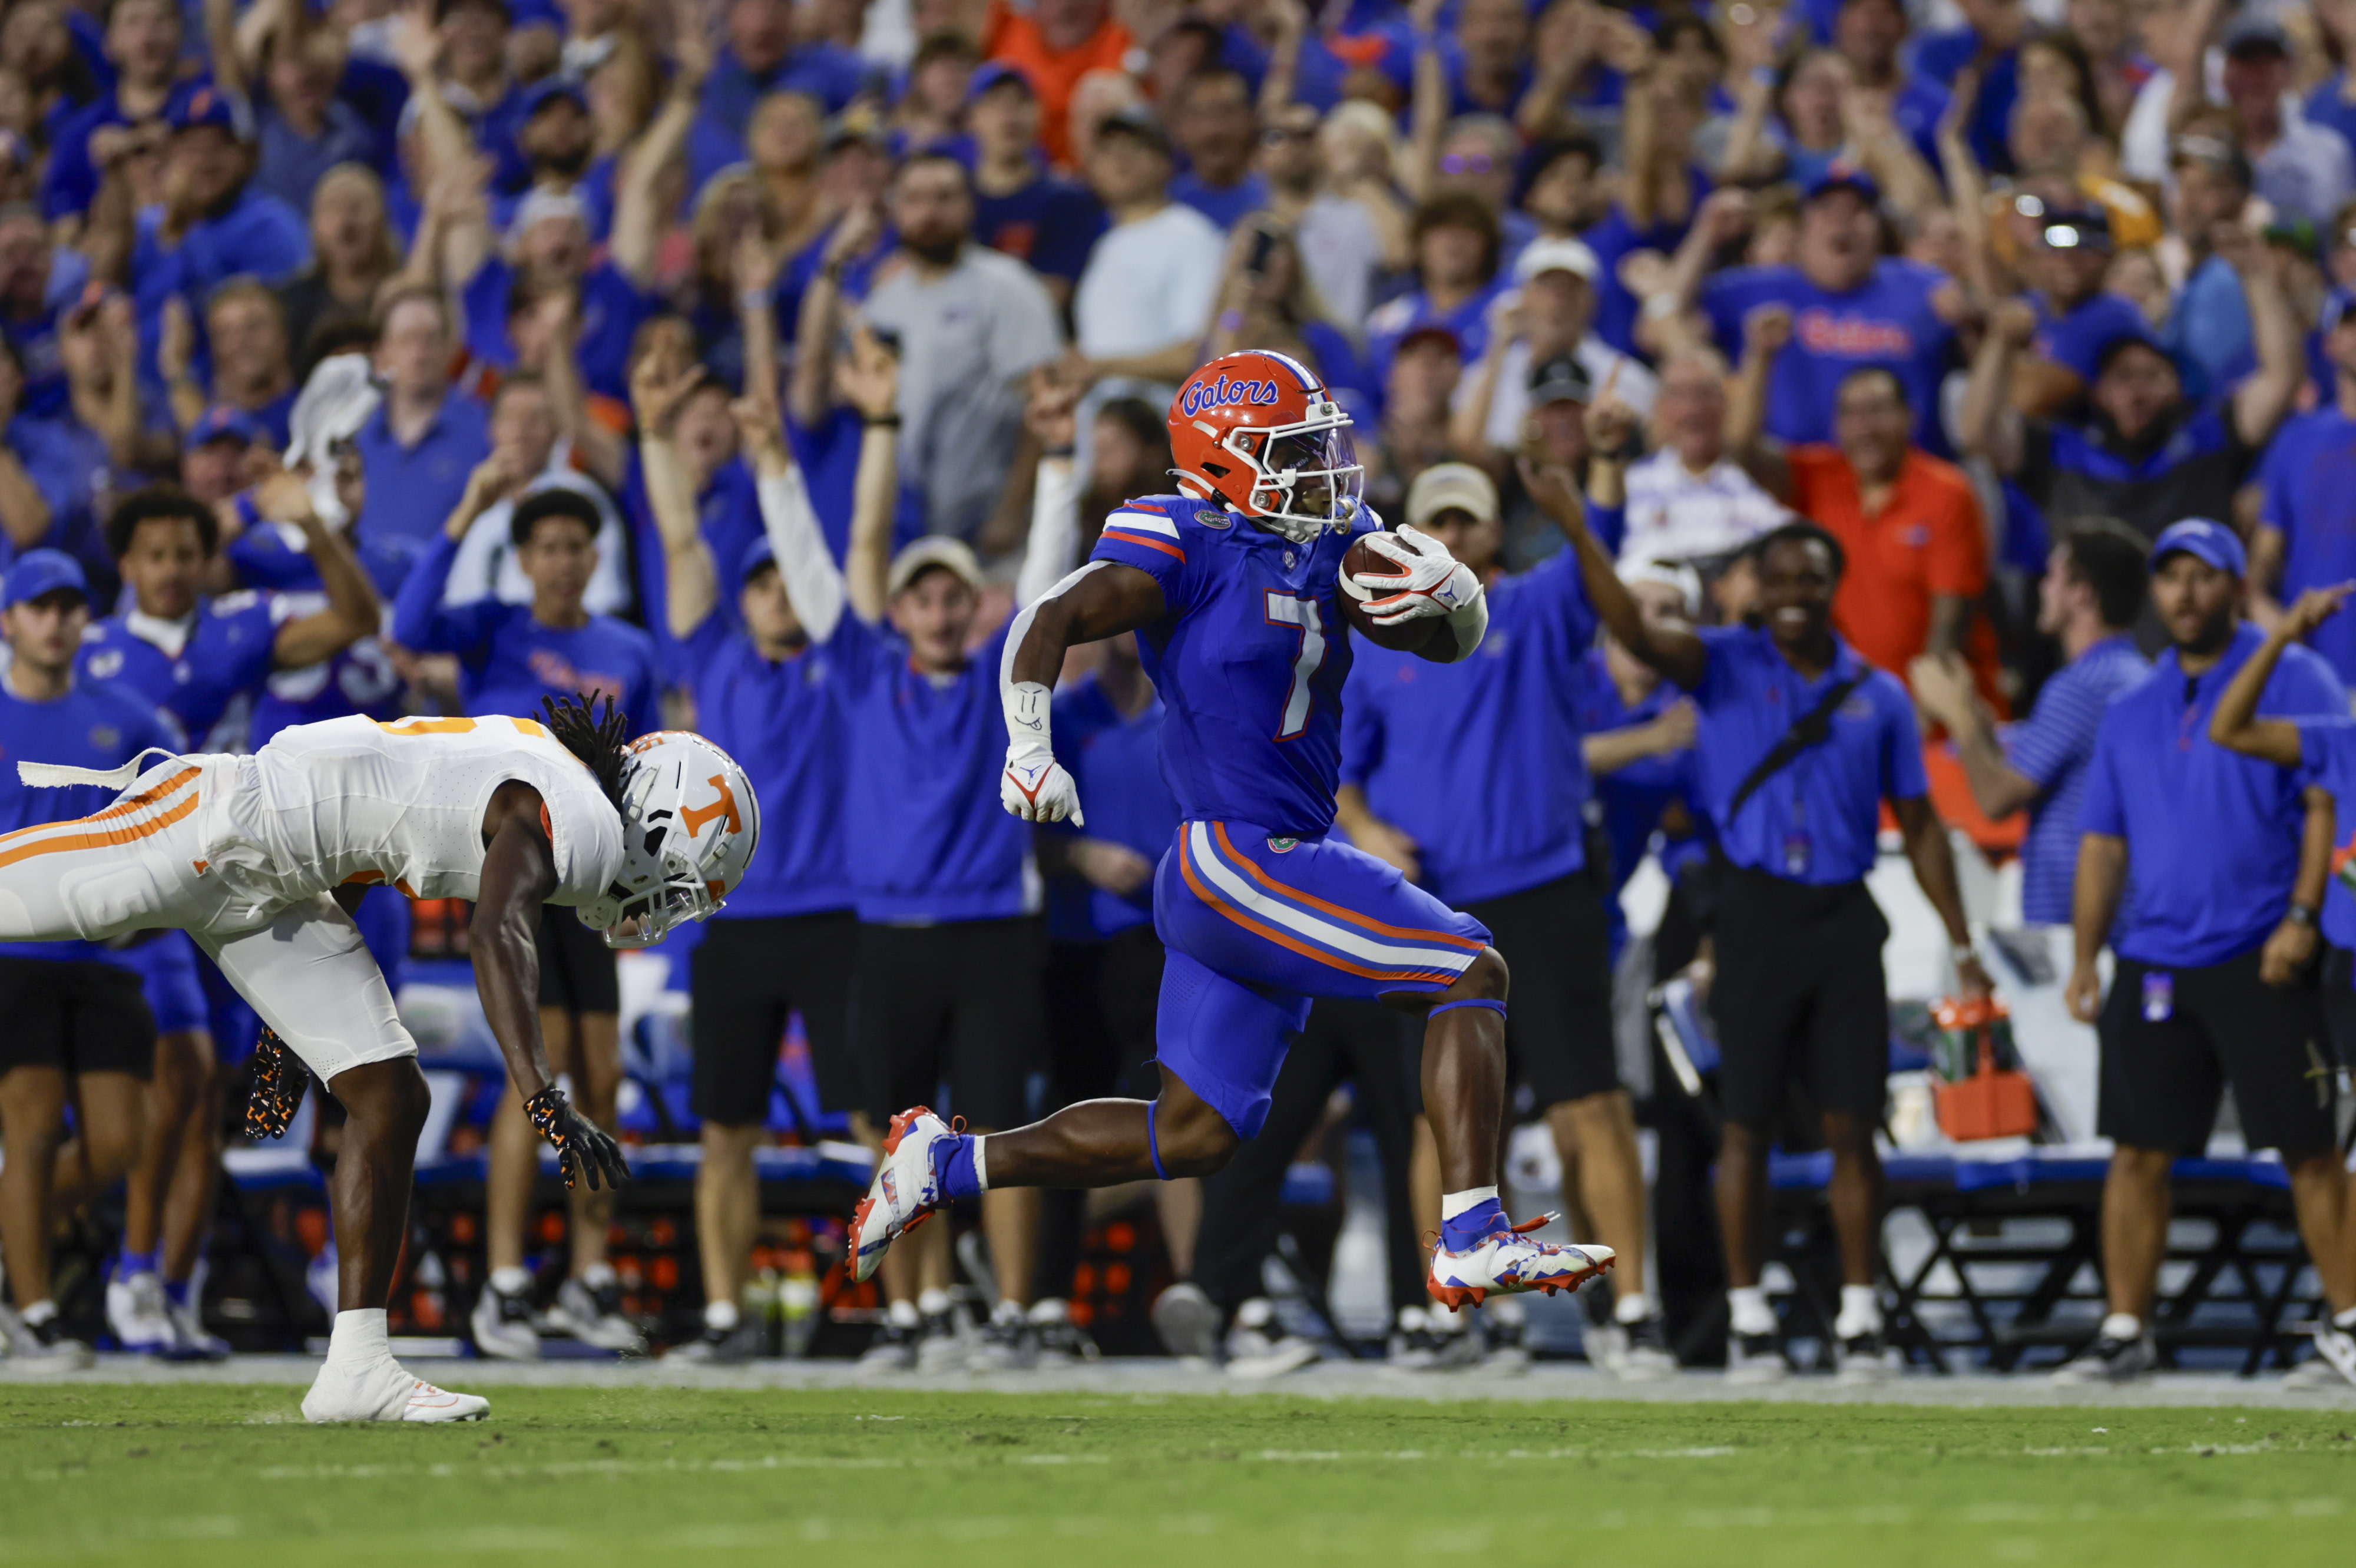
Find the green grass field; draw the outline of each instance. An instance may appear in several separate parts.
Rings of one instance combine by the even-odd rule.
[[[298,1423],[292,1388],[0,1385],[0,1563],[103,1559],[168,1564],[541,1563],[875,1562],[1244,1565],[1297,1561],[1801,1564],[2346,1564],[2356,1552],[2356,1411],[2005,1409],[1772,1404],[1440,1403],[1385,1400],[508,1388],[495,1390],[492,1422],[465,1426],[315,1429]]]

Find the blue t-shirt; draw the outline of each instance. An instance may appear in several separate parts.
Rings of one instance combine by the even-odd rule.
[[[1601,268],[1595,286],[1596,305],[1593,329],[1605,342],[1625,355],[1640,352],[1633,336],[1641,304],[1617,275],[1622,258],[1641,248],[1673,255],[1690,228],[1690,220],[1679,224],[1658,219],[1650,227],[1639,230],[1622,205],[1615,203],[1606,217],[1580,236],[1595,254]],[[1697,166],[1687,172],[1696,209],[1712,188],[1705,172]]]
[[[1341,753],[1343,695],[1354,652],[1338,604],[1340,563],[1356,534],[1373,531],[1369,521],[1298,545],[1218,507],[1174,494],[1129,501],[1109,515],[1090,559],[1130,565],[1151,575],[1162,589],[1166,613],[1138,634],[1145,668],[1165,704],[1162,764],[1184,820],[1244,822],[1280,836],[1319,837],[1333,825]]]
[[[2356,854],[2356,722],[2342,714],[2301,719],[2301,782],[2322,788],[2333,796],[2338,822],[2333,862],[2335,872],[2326,894],[2319,926],[2325,940],[2341,948],[2356,947],[2356,895],[2351,895],[2347,862]]]
[[[2036,355],[2066,368],[2090,385],[2094,381],[2100,353],[2105,346],[2124,337],[2148,338],[2148,327],[2139,308],[2122,295],[2098,291],[2057,318],[2041,293],[2025,296],[2035,312],[2038,325],[2033,345]]]
[[[48,420],[70,417],[70,383],[64,367],[58,328],[68,308],[79,301],[89,281],[88,263],[80,252],[59,247],[52,249],[48,280],[39,309],[24,317],[0,315],[0,333],[16,351],[23,367],[23,385],[16,416]]]
[[[2347,71],[2342,69],[2315,89],[2304,103],[2304,117],[2311,123],[2337,132],[2356,152],[2356,103],[2346,99]]]
[[[262,686],[273,668],[277,620],[263,596],[249,589],[206,599],[194,613],[194,620],[177,657],[133,628],[129,615],[119,614],[91,624],[85,634],[76,670],[84,678],[118,683],[169,716],[184,735],[183,744],[201,751],[234,749],[226,736],[216,742],[213,733],[238,698]]]
[[[2300,592],[2356,578],[2356,423],[2334,406],[2325,406],[2284,426],[2269,446],[2256,473],[2262,493],[2260,521],[2284,534],[2286,547],[2279,596],[2286,604]],[[2325,621],[2308,639],[2308,645],[2327,660],[2343,682],[2356,681],[2356,618],[2342,615]]]
[[[1687,862],[1706,858],[1712,842],[1706,815],[1696,804],[1696,754],[1691,747],[1672,753],[1643,757],[1613,772],[1593,776],[1591,786],[1612,860],[1609,896],[1604,902],[1615,959],[1626,938],[1626,919],[1619,897],[1645,855],[1669,806],[1684,805],[1696,831],[1682,839],[1664,842],[1660,855],[1662,871],[1673,879]],[[1633,706],[1623,702],[1601,649],[1590,649],[1582,662],[1580,685],[1580,723],[1583,735],[1600,734],[1652,722],[1682,695],[1672,683],[1662,680]]]
[[[1885,368],[1897,374],[1917,419],[1917,442],[1936,456],[1951,456],[1939,414],[1938,390],[1952,356],[1953,330],[1932,307],[1933,294],[1949,282],[1944,274],[1921,263],[1885,257],[1859,288],[1839,295],[1817,287],[1794,265],[1739,268],[1708,280],[1700,300],[1720,348],[1732,360],[1742,352],[1744,318],[1754,309],[1770,304],[1785,306],[1793,314],[1793,336],[1770,366],[1766,425],[1768,433],[1787,443],[1828,443],[1834,439],[1834,411],[1838,384],[1851,372],[1869,366]]]
[[[725,631],[743,631],[740,599],[743,584],[739,569],[751,543],[763,531],[754,478],[741,458],[733,458],[716,469],[697,499],[701,532],[712,558],[719,588],[715,610]],[[667,564],[661,537],[647,499],[636,446],[626,454],[622,501],[631,521],[637,555],[640,602],[648,607],[648,626],[668,680],[674,685],[691,686],[697,674],[694,656],[669,629]]]
[[[1365,789],[1371,810],[1419,843],[1421,884],[1442,900],[1460,907],[1534,888],[1584,867],[1584,811],[1591,790],[1580,747],[1580,667],[1597,628],[1573,552],[1562,551],[1525,574],[1502,578],[1488,588],[1489,627],[1480,649],[1469,659],[1445,665],[1370,644],[1358,650],[1345,692],[1342,779]]]
[[[166,246],[161,234],[163,209],[152,206],[137,214],[132,264],[132,293],[140,338],[142,375],[160,382],[155,359],[165,300],[176,295],[187,306],[199,357],[208,354],[204,335],[205,305],[215,288],[235,276],[248,274],[273,286],[285,282],[311,263],[309,231],[303,218],[284,201],[249,183],[225,212],[193,222],[176,245]]]
[[[130,692],[105,682],[79,680],[66,695],[52,702],[31,702],[18,697],[0,676],[0,833],[90,816],[110,805],[119,792],[93,785],[36,789],[20,781],[16,763],[32,761],[111,770],[149,747],[177,753],[180,742],[152,708]],[[0,956],[56,961],[120,961],[121,956],[95,943],[73,940],[52,942],[0,942]]]
[[[487,413],[480,401],[454,388],[414,446],[404,446],[392,434],[389,422],[389,403],[373,413],[353,439],[364,468],[366,496],[352,532],[359,542],[413,541],[421,546],[440,532],[460,499],[474,468],[489,455]]]
[[[653,307],[654,300],[610,262],[600,262],[591,266],[579,281],[579,321],[574,357],[588,391],[616,399],[627,399],[627,360],[631,343],[638,326]],[[461,293],[467,349],[487,364],[504,370],[515,365],[515,352],[508,332],[509,296],[515,280],[513,271],[503,258],[494,256],[486,260]]]
[[[1029,825],[1000,806],[999,785],[1007,740],[998,682],[1006,628],[991,637],[958,672],[937,678],[914,669],[905,642],[894,633],[846,612],[824,648],[845,687],[851,736],[845,814],[848,853],[860,919],[876,923],[928,923],[1010,918],[1037,911],[1040,900]]]
[[[1133,718],[1124,716],[1090,672],[1055,696],[1052,723],[1055,755],[1074,779],[1088,822],[1083,830],[1067,823],[1051,824],[1047,830],[1120,843],[1156,864],[1171,845],[1181,820],[1178,806],[1162,772],[1159,751],[1165,709],[1156,696]],[[1049,882],[1047,908],[1050,935],[1063,941],[1102,941],[1122,930],[1152,922],[1153,881],[1150,876],[1127,897],[1096,887],[1075,876]]]
[[[30,548],[45,544],[74,554],[97,576],[112,576],[114,569],[99,530],[96,510],[100,498],[112,484],[112,455],[103,438],[74,418],[69,409],[56,418],[37,419],[22,413],[7,423],[5,441],[51,510],[48,533]],[[0,533],[0,563],[12,562],[20,552],[12,540]]]
[[[2188,680],[2172,648],[2161,653],[2149,678],[2115,700],[2104,713],[2088,772],[2080,829],[2125,839],[2128,856],[2126,889],[2111,943],[2120,957],[2165,967],[2200,967],[2224,961],[2259,946],[2284,918],[2298,865],[2305,820],[2300,772],[2229,752],[2210,742],[2207,730],[2218,696],[2264,639],[2254,625],[2240,625],[2217,665]],[[2348,696],[2322,660],[2300,647],[2287,649],[2260,697],[2260,713],[2291,718],[2348,715]]]
[[[626,719],[630,736],[659,730],[660,679],[653,639],[644,630],[611,616],[593,615],[579,628],[552,628],[537,621],[530,606],[486,598],[455,606],[441,603],[460,543],[444,535],[436,540],[403,585],[394,605],[393,639],[414,650],[455,653],[460,659],[462,696],[468,713],[532,716],[541,714],[542,697],[585,695],[595,703],[610,697]]]
[[[1376,386],[1387,386],[1389,371],[1400,344],[1412,333],[1434,327],[1444,328],[1456,338],[1463,362],[1469,366],[1486,350],[1490,328],[1489,311],[1497,295],[1509,285],[1503,271],[1498,278],[1482,288],[1451,311],[1440,312],[1420,288],[1379,306],[1368,315],[1366,325],[1368,356]]]
[[[1928,788],[1912,702],[1895,676],[1868,667],[1851,647],[1837,639],[1833,664],[1815,680],[1804,680],[1762,628],[1704,628],[1698,633],[1708,649],[1705,672],[1693,694],[1699,714],[1696,751],[1698,793],[1732,864],[1808,885],[1829,886],[1860,881],[1875,864],[1881,802],[1925,797]],[[1756,789],[1730,821],[1729,808],[1741,781],[1833,685],[1862,672],[1865,679],[1834,713],[1826,740],[1804,749]]]
[[[134,124],[122,108],[116,92],[111,83],[100,97],[79,109],[52,110],[48,139],[52,151],[40,185],[39,198],[43,218],[51,221],[85,212],[94,200],[102,178],[88,150],[91,134],[103,128]],[[209,83],[201,77],[177,82],[170,91],[163,109],[152,121],[167,124],[196,92]],[[65,7],[68,16],[79,16],[79,7]]]
[[[748,638],[712,614],[682,640],[695,669],[696,728],[736,760],[752,781],[760,810],[760,833],[754,858],[717,918],[777,918],[849,908],[853,905],[845,821],[845,790],[851,748],[846,693],[829,650],[811,646],[778,662],[764,660]]]
[[[2014,167],[2008,140],[2012,111],[2019,91],[2018,48],[2009,48],[1987,59],[1980,38],[1969,26],[1956,30],[1921,35],[1914,44],[1913,61],[1916,74],[1950,88],[1965,66],[1976,65],[1980,83],[1965,134],[1976,159],[1983,167],[1994,173],[2010,173]]]
[[[2021,848],[2023,918],[2030,924],[2069,925],[2081,833],[2080,825],[2088,770],[2104,713],[2114,699],[2149,676],[2150,667],[2129,635],[2121,634],[2095,644],[2042,684],[2030,714],[2007,729],[2001,740],[2011,767],[2039,787],[2040,793],[2029,808],[2029,824]]]
[[[1232,230],[1243,218],[1268,206],[1269,192],[1265,177],[1254,170],[1236,186],[1222,188],[1212,187],[1191,170],[1174,177],[1167,188],[1170,199],[1196,209],[1225,231]]]
[[[2187,397],[2197,402],[2222,396],[2244,364],[2253,362],[2254,336],[2240,276],[2222,257],[2211,255],[2193,271],[2179,293],[2160,338],[2181,374]]]
[[[973,235],[980,243],[1026,262],[1035,272],[1076,283],[1097,240],[1107,231],[1108,220],[1101,205],[1087,188],[1060,177],[1044,175],[1016,190],[997,197],[976,191]]]

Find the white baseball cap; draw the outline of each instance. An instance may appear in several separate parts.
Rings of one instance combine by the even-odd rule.
[[[924,572],[936,566],[947,570],[979,594],[985,584],[979,562],[972,549],[962,541],[948,535],[925,535],[908,544],[893,559],[887,577],[887,596],[895,596],[908,587]]]
[[[1499,514],[1499,499],[1494,481],[1478,467],[1462,462],[1447,462],[1424,469],[1412,482],[1407,499],[1407,522],[1421,529],[1441,511],[1460,509],[1482,522],[1494,521]]]
[[[1540,239],[1526,246],[1514,263],[1515,282],[1525,285],[1546,272],[1568,271],[1593,285],[1601,276],[1601,263],[1590,248],[1577,239]]]

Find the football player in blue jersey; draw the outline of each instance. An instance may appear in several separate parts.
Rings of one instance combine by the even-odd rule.
[[[220,525],[212,508],[185,490],[159,485],[130,494],[110,515],[104,537],[130,594],[130,607],[91,625],[82,640],[76,672],[86,680],[112,682],[141,697],[176,725],[182,747],[230,749],[241,742],[245,701],[278,669],[310,665],[375,632],[379,613],[373,590],[344,541],[323,526],[302,479],[282,472],[257,488],[252,500],[262,517],[298,529],[320,571],[327,607],[276,624],[268,596],[247,590],[205,598],[200,588],[218,554]],[[220,1083],[199,957],[187,934],[172,930],[129,950],[123,959],[141,972],[158,1031],[148,1099],[148,1135],[127,1182],[123,1241],[107,1293],[109,1323],[122,1347],[179,1356],[221,1354],[227,1348],[200,1328],[189,1291],[209,1219],[220,1156]]]
[[[1162,1089],[1156,1101],[1092,1100],[1012,1132],[965,1136],[920,1106],[894,1116],[876,1176],[849,1235],[857,1275],[868,1277],[896,1237],[958,1197],[1007,1186],[1092,1187],[1213,1173],[1261,1128],[1284,1052],[1317,996],[1375,999],[1426,1018],[1422,1083],[1442,1165],[1443,1224],[1426,1289],[1451,1309],[1496,1293],[1573,1289],[1612,1265],[1611,1249],[1540,1243],[1509,1221],[1498,1198],[1507,973],[1485,930],[1368,854],[1331,839],[1340,759],[1342,693],[1352,653],[1342,609],[1345,592],[1383,642],[1443,664],[1466,658],[1480,645],[1488,612],[1480,581],[1428,534],[1387,532],[1359,502],[1362,478],[1344,413],[1317,377],[1288,356],[1249,350],[1212,360],[1183,384],[1168,414],[1180,493],[1133,500],[1109,516],[1090,560],[1020,614],[1005,639],[1000,682],[1011,741],[1001,781],[1001,803],[1023,820],[1085,822],[1076,786],[1051,749],[1050,693],[1069,646],[1135,631],[1166,709],[1161,757],[1183,820],[1155,875],[1155,925],[1167,948],[1157,1031]],[[1343,571],[1344,557],[1361,540],[1393,570]]]

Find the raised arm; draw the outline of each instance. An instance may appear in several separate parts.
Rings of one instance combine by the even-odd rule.
[[[1033,371],[1024,424],[1041,454],[1036,464],[1025,553],[1014,589],[1017,608],[1034,603],[1073,571],[1079,541],[1079,503],[1084,485],[1075,464],[1077,389],[1058,384],[1043,366]]]
[[[674,370],[649,353],[632,371],[630,381],[632,406],[638,429],[641,468],[648,503],[663,549],[667,624],[673,638],[686,639],[711,615],[720,595],[714,558],[700,527],[692,482],[673,439],[680,405],[703,377],[702,368],[691,362]]]
[[[617,269],[641,289],[649,286],[662,225],[658,221],[657,193],[664,170],[680,154],[694,120],[703,82],[712,67],[714,50],[708,7],[693,4],[681,8],[673,41],[675,66],[669,89],[660,112],[633,146],[625,151],[616,183],[609,255]]]
[[[307,483],[295,474],[281,470],[256,487],[252,499],[256,510],[266,519],[298,525],[328,600],[327,607],[314,615],[290,619],[278,628],[273,645],[273,664],[280,669],[303,669],[321,662],[378,631],[382,613],[373,585],[343,534],[327,528],[311,503]]]
[[[509,472],[505,458],[496,450],[474,468],[460,500],[446,519],[443,530],[403,582],[394,602],[393,637],[401,645],[418,650],[457,653],[464,659],[479,648],[487,630],[487,613],[497,613],[498,601],[489,599],[461,607],[445,607],[442,602],[460,544],[481,516],[499,500],[520,492],[524,479]]]
[[[2033,339],[2035,315],[2025,302],[2016,299],[1998,304],[1973,359],[1958,418],[1957,446],[1965,456],[1986,456],[2001,474],[2018,473],[2023,457],[2023,425],[2008,397],[2015,355]]]
[[[843,575],[835,565],[798,467],[794,466],[774,403],[763,399],[744,399],[733,405],[743,446],[755,466],[758,502],[774,558],[796,616],[813,642],[827,641],[840,627],[849,588]],[[858,608],[857,595],[848,594],[851,607]],[[862,621],[877,618],[862,614]]]
[[[841,276],[848,263],[873,244],[883,221],[873,203],[855,202],[828,234],[819,267],[803,292],[798,324],[787,404],[795,420],[806,428],[814,428],[825,420],[837,396],[836,356],[841,311]]]
[[[2300,728],[2293,720],[2259,717],[2257,712],[2265,687],[2286,648],[2338,613],[2356,585],[2353,582],[2304,592],[2282,615],[2271,633],[2235,674],[2221,694],[2209,726],[2209,739],[2221,747],[2285,768],[2297,768],[2303,758]]]
[[[1275,37],[1270,46],[1258,102],[1258,113],[1263,122],[1269,121],[1292,102],[1300,53],[1312,20],[1303,0],[1270,0],[1266,12],[1275,26]]]
[[[1763,434],[1770,370],[1776,355],[1791,339],[1793,322],[1789,307],[1772,304],[1753,309],[1744,320],[1744,348],[1732,397],[1729,399],[1724,435],[1725,448],[1770,493],[1788,504],[1793,489],[1787,455],[1781,443]]]
[[[627,453],[623,436],[595,423],[589,415],[586,389],[581,376],[576,353],[581,317],[577,295],[568,287],[543,298],[533,307],[551,345],[543,366],[543,382],[558,431],[590,474],[611,490],[621,488]]]
[[[1946,113],[1942,117],[1936,134],[1937,147],[1964,249],[1964,284],[1975,304],[1984,306],[1998,295],[1986,207],[1986,177],[1969,145],[1966,132],[1978,91],[1978,70],[1967,67],[1955,78]]]
[[[837,367],[837,383],[861,414],[864,427],[854,486],[854,510],[844,570],[851,607],[866,623],[877,623],[885,616],[892,536],[899,488],[898,466],[897,360],[862,321],[854,329],[851,358]]]
[[[1707,671],[1708,646],[1689,629],[1649,624],[1615,571],[1614,564],[1589,527],[1570,476],[1556,468],[1538,469],[1525,459],[1517,465],[1525,487],[1534,502],[1556,521],[1576,551],[1587,594],[1605,628],[1633,656],[1688,691],[1698,685]]]
[[[2215,250],[2233,266],[2240,278],[2250,319],[2259,369],[2233,390],[2232,408],[2236,436],[2248,447],[2263,446],[2290,410],[2308,374],[2300,345],[2300,330],[2282,287],[2272,250],[2244,227],[2220,224]]]

